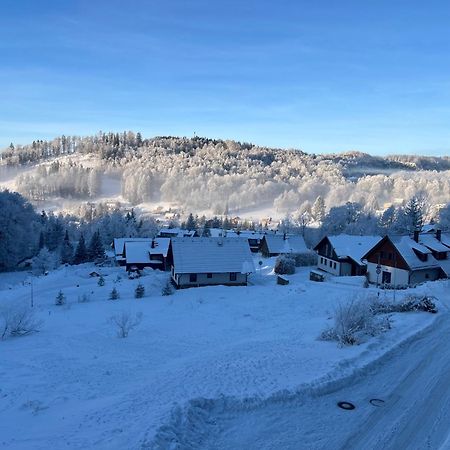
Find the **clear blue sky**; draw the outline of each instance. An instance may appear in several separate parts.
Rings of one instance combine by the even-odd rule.
[[[141,1],[133,0],[0,0],[0,146],[53,137],[60,134],[92,134],[98,131],[140,130],[146,138],[155,135],[198,135],[250,141],[261,145],[300,148],[308,152],[359,150],[376,154],[397,153],[450,154],[450,3],[446,1],[356,0],[352,1],[178,0]]]

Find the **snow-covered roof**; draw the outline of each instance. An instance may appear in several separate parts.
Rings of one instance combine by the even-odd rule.
[[[441,242],[448,247],[450,247],[450,233],[441,233]]]
[[[152,248],[152,240],[149,242],[139,242],[133,241],[129,242],[125,242],[125,250],[126,260],[127,264],[150,263],[151,260],[150,255],[161,255],[167,257],[168,252],[170,244],[170,238],[157,238],[153,239],[154,245]]]
[[[243,230],[239,231],[229,230],[225,233],[227,237],[239,237],[249,239],[262,239],[264,235],[264,233],[250,230]]]
[[[304,253],[309,251],[302,236],[295,235],[265,235],[264,238],[267,244],[268,249],[269,253],[279,254],[292,253]]]
[[[116,257],[122,255],[123,255],[124,251],[125,242],[151,242],[152,238],[134,238],[128,237],[130,238],[114,238],[114,249]]]
[[[450,259],[446,259],[448,260],[439,260],[438,262],[440,266],[446,275],[446,276],[450,278]]]
[[[342,235],[331,236],[327,236],[338,258],[349,258],[361,265],[363,256],[381,240],[381,236],[364,236],[341,234]]]
[[[439,267],[439,263],[433,256],[430,249],[421,244],[416,242],[415,240],[408,236],[397,236],[389,238],[393,244],[406,262],[410,269],[416,269],[414,270]],[[420,260],[414,250],[426,255],[428,260],[424,261]]]
[[[172,239],[172,247],[175,273],[251,273],[255,271],[252,256],[247,242],[243,239],[227,238],[201,237],[203,238],[176,238]]]
[[[193,237],[197,231],[193,230],[187,230],[179,228],[164,228],[159,231],[158,236],[162,235],[162,234],[166,235],[170,235],[172,237]]]
[[[419,237],[419,243],[422,244],[433,251],[438,252],[449,252],[450,248],[445,245],[440,241],[432,234],[420,234]]]

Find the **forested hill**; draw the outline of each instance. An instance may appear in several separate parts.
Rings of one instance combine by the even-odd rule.
[[[35,141],[29,145],[6,148],[0,155],[3,168],[26,169],[15,179],[15,189],[32,200],[44,200],[52,197],[94,199],[104,191],[105,177],[113,177],[119,182],[121,197],[133,204],[162,201],[175,202],[192,211],[209,209],[215,213],[234,212],[265,205],[283,212],[308,210],[318,197],[323,197],[327,208],[350,201],[362,203],[369,209],[378,209],[387,202],[408,198],[419,192],[427,192],[432,204],[447,203],[450,198],[450,157],[401,156],[377,157],[358,152],[322,155],[307,154],[301,151],[267,148],[246,143],[200,138],[157,137],[145,140],[140,133],[125,132],[121,133],[100,133],[88,137],[62,136],[51,141]]]

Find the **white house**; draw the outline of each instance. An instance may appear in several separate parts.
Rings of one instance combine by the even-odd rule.
[[[340,234],[342,235],[330,236],[324,237],[314,248],[318,255],[318,269],[322,270],[336,276],[347,276],[364,275],[366,271],[366,264],[362,260],[363,256],[378,242],[381,240],[381,236],[363,236]]]
[[[133,238],[114,238],[113,243],[113,247],[115,255],[115,259],[118,264],[122,266],[125,265],[125,261],[124,252],[126,242],[132,242],[149,243],[153,240],[150,238]]]
[[[173,261],[171,271],[172,280],[177,288],[181,288],[214,285],[246,285],[249,274],[255,271],[252,257],[248,243],[244,239],[204,237],[200,238],[173,238],[171,244],[171,249]]]

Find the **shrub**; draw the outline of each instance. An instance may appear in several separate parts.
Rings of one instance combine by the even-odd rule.
[[[290,275],[295,273],[295,259],[287,255],[281,255],[277,257],[274,268],[274,272],[281,275],[285,274]]]
[[[80,296],[78,296],[78,302],[81,303],[85,303],[90,302],[90,295],[88,293],[84,293]]]
[[[318,258],[316,253],[312,252],[306,252],[304,253],[293,254],[293,256],[295,263],[295,267],[297,267],[316,266],[318,261]]]
[[[60,290],[55,300],[55,304],[59,306],[64,305],[66,300],[65,296],[61,290]]]
[[[321,335],[322,340],[335,340],[341,345],[352,345],[357,344],[363,341],[364,337],[368,335],[373,336],[390,328],[390,321],[388,317],[377,319],[370,302],[367,297],[363,297],[359,298],[355,297],[345,304],[339,304],[336,309],[334,315],[334,326],[324,331]]]
[[[435,303],[436,299],[430,296],[413,294],[406,295],[399,303],[388,302],[386,299],[373,298],[371,302],[371,307],[375,314],[384,314],[398,312],[404,312],[421,311],[435,313],[438,311]]]
[[[163,296],[168,296],[173,294],[174,293],[174,289],[173,286],[170,281],[166,281],[168,282],[163,286],[161,294],[162,293]]]
[[[105,284],[105,280],[103,276],[101,274],[98,280],[98,286],[104,286]]]
[[[134,317],[128,312],[124,311],[111,317],[110,321],[116,328],[117,336],[120,338],[126,338],[131,330],[140,324],[142,320],[143,314],[140,312],[136,313]]]
[[[0,341],[9,337],[13,337],[24,336],[39,331],[43,322],[35,318],[34,311],[28,306],[24,304],[12,304],[0,311]]]
[[[116,300],[120,298],[120,296],[116,288],[117,287],[114,287],[110,294],[109,299],[112,300]]]
[[[142,298],[145,294],[145,290],[144,286],[140,283],[139,283],[135,290],[135,298]]]

